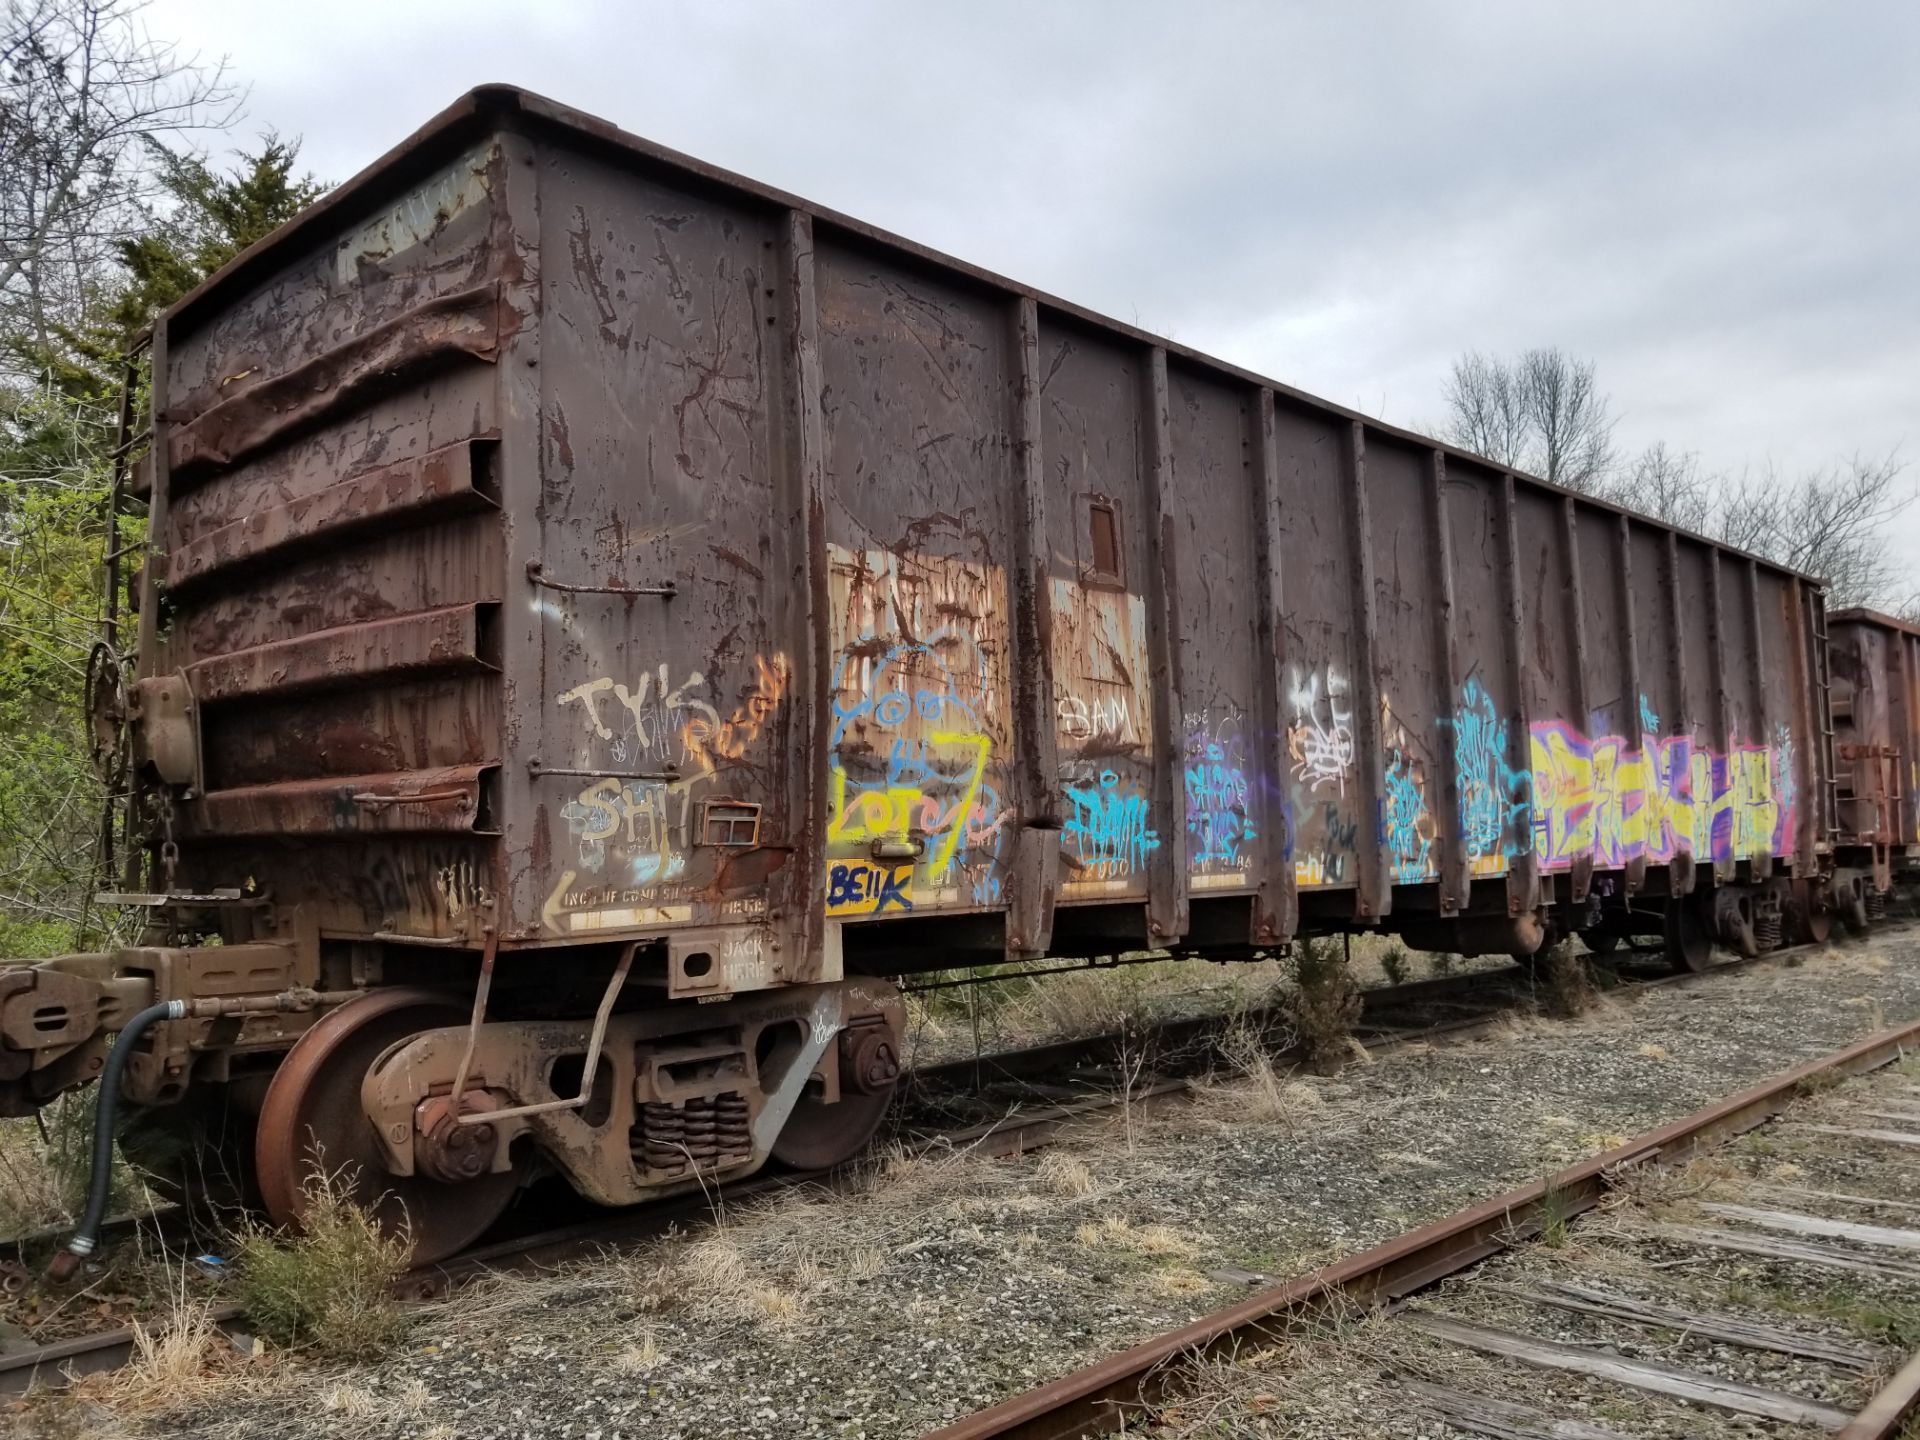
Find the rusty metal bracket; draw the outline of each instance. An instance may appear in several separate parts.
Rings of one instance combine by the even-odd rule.
[[[623,596],[656,596],[669,599],[678,594],[676,586],[671,580],[655,586],[630,586],[606,584],[585,584],[557,581],[544,576],[542,561],[535,559],[527,562],[526,570],[529,580],[535,585],[565,593],[618,595]]]
[[[461,1111],[453,1117],[453,1123],[461,1126],[489,1124],[551,1111],[580,1109],[585,1106],[592,1092],[600,1055],[613,1006],[628,976],[640,941],[623,946],[621,955],[597,1009],[584,1060],[578,1095],[500,1110]],[[497,953],[497,932],[490,931],[466,1042],[456,1073],[451,1093],[456,1105],[465,1093],[473,1058],[477,1048]]]
[[[404,805],[437,803],[470,799],[470,792],[464,789],[450,789],[413,793],[391,793],[359,792],[352,795],[352,803],[363,807],[376,808]]]

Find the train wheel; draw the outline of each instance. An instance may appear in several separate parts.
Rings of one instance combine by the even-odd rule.
[[[1670,967],[1677,973],[1698,973],[1707,969],[1711,961],[1713,938],[1700,906],[1687,899],[1676,897],[1669,901],[1665,913],[1665,952]]]
[[[374,1061],[392,1046],[424,1030],[468,1022],[469,1008],[438,991],[398,987],[376,991],[333,1010],[303,1035],[283,1059],[266,1092],[256,1138],[256,1173],[265,1210],[274,1223],[299,1228],[308,1207],[310,1189],[321,1177],[331,1177],[391,1235],[410,1240],[414,1264],[428,1264],[454,1254],[476,1240],[503,1212],[519,1184],[517,1172],[487,1173],[461,1183],[446,1183],[421,1175],[391,1175],[361,1103],[361,1084]]]
[[[841,1097],[834,1103],[804,1092],[771,1149],[774,1159],[800,1170],[828,1169],[853,1159],[869,1144],[887,1113],[899,1072],[898,1052],[893,1030],[887,1024],[860,1024],[843,1031],[840,1038]]]

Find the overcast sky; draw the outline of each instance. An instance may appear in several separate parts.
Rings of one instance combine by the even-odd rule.
[[[230,62],[250,90],[247,125],[304,137],[303,157],[323,179],[344,179],[474,83],[523,84],[655,139],[1398,424],[1433,429],[1449,361],[1460,352],[1554,345],[1596,361],[1629,450],[1660,439],[1720,471],[1775,464],[1792,471],[1897,449],[1920,479],[1920,3],[1876,3],[1328,3],[834,3],[343,0],[312,6],[158,0],[146,14],[153,32]],[[1920,587],[1920,505],[1900,523],[1909,572]]]

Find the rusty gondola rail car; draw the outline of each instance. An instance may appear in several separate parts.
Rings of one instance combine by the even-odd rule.
[[[108,1034],[156,999],[185,1005],[140,1038],[126,1097],[253,1175],[273,1217],[297,1222],[315,1151],[371,1174],[426,1256],[458,1249],[505,1203],[525,1166],[556,1168],[591,1199],[622,1204],[749,1173],[773,1157],[804,1167],[849,1154],[877,1126],[898,1071],[899,973],[929,966],[1154,947],[1226,958],[1266,952],[1298,935],[1381,928],[1422,949],[1523,954],[1556,934],[1664,933],[1678,965],[1700,966],[1715,935],[1750,953],[1863,910],[1870,877],[1838,846],[1818,582],[1280,386],[507,87],[484,87],[211,278],[157,322],[137,643],[124,683],[96,686],[96,723],[132,754],[124,892],[153,915],[144,946],[0,971],[0,1100],[16,1114],[100,1073]]]

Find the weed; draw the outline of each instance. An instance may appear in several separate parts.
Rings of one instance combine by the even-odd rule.
[[[372,1418],[382,1412],[382,1403],[377,1395],[364,1387],[340,1380],[322,1390],[319,1397],[322,1410],[351,1420]]]
[[[1444,976],[1452,972],[1460,958],[1457,954],[1449,952],[1434,952],[1429,955],[1428,961],[1431,972],[1436,976]]]
[[[1837,1281],[1808,1290],[1781,1281],[1760,1286],[1741,1284],[1728,1287],[1727,1295],[1731,1301],[1845,1325],[1869,1340],[1909,1353],[1920,1348],[1920,1308],[1910,1302],[1869,1294],[1848,1281]]]
[[[1046,1189],[1057,1195],[1068,1197],[1078,1197],[1090,1195],[1095,1188],[1095,1181],[1090,1167],[1083,1161],[1063,1151],[1049,1150],[1041,1159],[1036,1170],[1037,1178]]]
[[[260,1333],[284,1347],[309,1349],[328,1359],[347,1360],[372,1356],[389,1349],[404,1332],[409,1321],[392,1296],[393,1283],[406,1269],[411,1246],[406,1240],[384,1234],[375,1218],[353,1202],[341,1175],[321,1173],[308,1182],[302,1231],[292,1236],[252,1227],[237,1237],[241,1304]]]
[[[1319,1074],[1335,1073],[1349,1053],[1348,1041],[1362,1008],[1361,996],[1348,973],[1342,951],[1332,942],[1307,939],[1295,943],[1293,955],[1295,986],[1289,1000],[1290,1019],[1305,1048],[1308,1066]]]
[[[1408,977],[1408,955],[1401,944],[1397,941],[1389,943],[1381,954],[1380,961],[1384,974],[1391,985],[1398,985],[1405,983]]]
[[[1221,1057],[1229,1068],[1232,1080],[1205,1093],[1205,1099],[1217,1099],[1236,1121],[1275,1124],[1290,1130],[1321,1104],[1321,1096],[1309,1085],[1286,1079],[1276,1067],[1261,1034],[1248,1025],[1234,1025],[1224,1035],[1218,1044]]]
[[[663,1358],[652,1330],[645,1330],[638,1341],[631,1343],[615,1356],[613,1362],[615,1369],[627,1374],[642,1374],[655,1368]]]
[[[1547,1007],[1550,1013],[1561,1019],[1572,1019],[1584,1012],[1593,1002],[1594,989],[1584,956],[1576,954],[1570,942],[1563,942],[1548,949],[1541,960],[1540,969]]]
[[[1842,1084],[1847,1077],[1836,1071],[1820,1071],[1800,1078],[1795,1082],[1794,1091],[1797,1098],[1811,1098],[1817,1096]]]
[[[1540,1224],[1539,1240],[1548,1249],[1559,1249],[1564,1247],[1568,1240],[1571,1212],[1564,1194],[1549,1181],[1545,1186],[1539,1208]]]
[[[183,1408],[201,1399],[217,1382],[209,1359],[225,1348],[216,1343],[223,1338],[211,1315],[211,1302],[189,1295],[184,1267],[166,1297],[166,1305],[157,1322],[135,1321],[132,1327],[134,1351],[130,1364],[93,1382],[98,1397],[130,1410]]]

